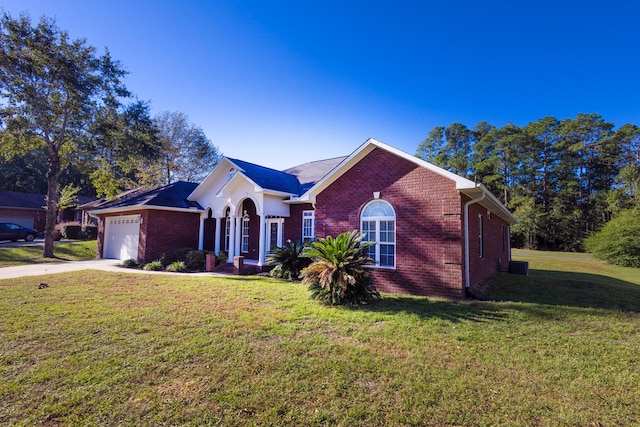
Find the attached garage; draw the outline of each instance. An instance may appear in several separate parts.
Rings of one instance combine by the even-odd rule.
[[[140,215],[131,215],[127,216],[105,217],[104,247],[104,258],[108,258],[124,260],[131,259],[138,260],[138,247],[140,231]]]
[[[142,189],[130,191],[90,212],[90,215],[98,219],[97,257],[124,260],[132,259],[140,263],[146,263],[159,259],[164,255],[169,254],[179,248],[189,247],[195,249],[199,247],[199,231],[204,219],[204,211],[198,203],[186,199],[199,184],[179,181],[166,186],[149,190]]]

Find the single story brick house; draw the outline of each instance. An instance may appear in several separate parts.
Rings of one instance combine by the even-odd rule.
[[[181,182],[105,204],[91,214],[99,218],[98,256],[109,258],[134,258],[141,262],[152,261],[171,249],[190,247],[228,253],[228,263],[236,256],[243,256],[246,263],[263,266],[269,250],[282,245],[286,240],[307,241],[356,229],[362,232],[365,240],[374,242],[372,276],[376,287],[381,291],[422,295],[464,296],[468,288],[510,264],[510,226],[517,221],[504,205],[482,185],[461,177],[376,140],[369,139],[349,156],[308,163],[282,171],[225,157],[200,184]]]

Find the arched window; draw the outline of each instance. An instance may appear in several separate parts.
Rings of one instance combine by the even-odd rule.
[[[361,215],[361,232],[363,235],[363,241],[373,242],[374,244],[369,249],[369,256],[375,260],[375,266],[395,268],[395,250],[396,246],[395,229],[395,212],[392,206],[388,202],[381,200],[374,200],[365,206]]]

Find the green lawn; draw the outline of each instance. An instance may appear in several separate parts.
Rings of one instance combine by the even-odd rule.
[[[534,426],[640,425],[640,270],[618,268],[590,260],[546,258],[539,253],[514,252],[518,258],[531,260],[531,275],[526,277],[501,274],[485,286],[486,295],[511,302],[456,301],[385,295],[384,301],[362,308],[327,308],[309,300],[302,285],[255,277],[196,277],[110,273],[92,271],[0,281],[0,425],[306,425],[381,426],[393,425]],[[37,289],[43,281],[50,287]]]
[[[0,267],[34,264],[35,263],[52,262],[92,259],[96,257],[96,240],[88,241],[62,241],[54,242],[54,254],[56,258],[43,258],[43,244],[28,246],[18,246],[14,247],[0,246]]]

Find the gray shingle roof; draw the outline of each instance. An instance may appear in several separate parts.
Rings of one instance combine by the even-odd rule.
[[[0,206],[3,207],[27,209],[43,209],[46,204],[46,196],[42,194],[37,194],[18,192],[4,191],[0,191]],[[82,205],[96,200],[96,198],[87,196],[77,196],[77,206]]]
[[[128,207],[136,207],[143,206],[148,207],[152,206],[187,209],[194,208],[202,210],[202,208],[197,202],[187,200],[187,198],[199,184],[196,183],[180,181],[168,185],[150,190],[132,191],[125,193],[119,198],[115,200],[101,204],[98,210]]]
[[[9,207],[27,209],[42,209],[45,204],[45,195],[18,192],[4,191],[0,191],[0,207]]]
[[[226,158],[240,168],[247,177],[264,189],[289,193],[298,196],[302,194],[333,169],[347,157],[339,157],[335,158],[310,162],[281,171],[236,159]]]
[[[283,172],[296,176],[301,185],[302,189],[301,194],[313,186],[317,182],[325,176],[345,159],[348,157],[343,155],[342,157],[338,157],[329,159],[310,162],[287,169]]]

